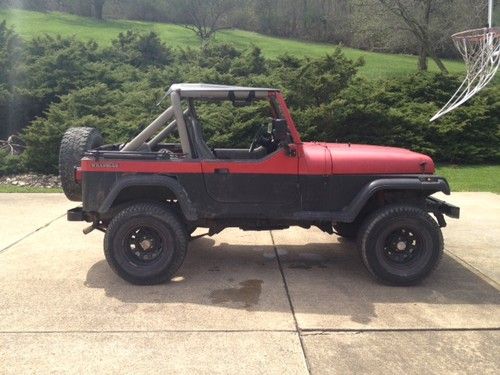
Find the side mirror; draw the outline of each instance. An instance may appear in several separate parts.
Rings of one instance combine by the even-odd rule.
[[[297,149],[295,144],[293,143],[289,144],[286,144],[285,149],[287,153],[288,156],[295,157],[297,154]]]

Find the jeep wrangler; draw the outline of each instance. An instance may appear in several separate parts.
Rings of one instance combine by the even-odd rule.
[[[82,206],[69,210],[66,217],[71,221],[86,221],[92,224],[83,233],[96,229],[104,232],[104,254],[110,266],[120,277],[134,284],[154,284],[169,281],[183,263],[192,232],[199,227],[208,228],[208,235],[214,235],[228,227],[236,227],[246,230],[275,230],[298,226],[304,228],[316,227],[325,232],[356,240],[363,262],[370,273],[383,282],[398,285],[414,284],[428,275],[438,265],[443,253],[443,239],[440,227],[446,226],[444,215],[459,218],[459,208],[432,197],[432,193],[441,192],[450,195],[450,187],[445,179],[434,175],[435,167],[431,157],[404,149],[378,146],[319,142],[302,142],[282,93],[276,89],[200,84],[173,84],[164,96],[170,97],[171,105],[162,114],[130,141],[124,144],[104,144],[100,132],[93,128],[70,128],[63,136],[60,151],[60,173],[64,192],[70,200],[82,202]],[[270,116],[269,123],[260,127],[248,148],[210,148],[205,142],[201,122],[196,110],[198,103],[208,101],[230,101],[235,106],[243,106],[258,101],[268,101]],[[179,142],[170,142],[175,134]]]

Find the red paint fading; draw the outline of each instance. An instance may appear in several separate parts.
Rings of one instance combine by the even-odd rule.
[[[298,146],[299,166],[299,174],[304,175],[331,175],[331,159],[330,154],[324,144],[314,143],[305,143]]]
[[[216,169],[227,169],[229,173],[248,174],[291,174],[296,175],[298,172],[298,157],[289,157],[283,149],[260,160],[203,160],[175,161],[171,160],[159,161],[148,161],[126,160],[115,159],[111,160],[103,159],[96,161],[89,158],[83,158],[81,164],[81,172],[109,172],[132,173],[176,174],[183,174],[206,173],[214,173]]]
[[[331,169],[326,173],[337,174],[406,174],[435,173],[435,167],[431,158],[425,155],[400,148],[378,146],[349,144],[315,143],[303,143],[302,148],[303,157],[308,163],[301,163],[300,173],[309,174],[308,170],[321,170],[325,164],[324,158],[331,157]],[[323,156],[319,150],[321,147],[328,151],[329,155]],[[307,168],[302,169],[305,164]]]
[[[83,158],[81,164],[81,172],[114,172],[137,173],[152,173],[156,174],[169,173],[173,174],[202,173],[200,161],[191,160],[187,161],[175,161],[171,160],[165,161],[124,160],[116,159],[110,160],[106,159],[102,159],[98,161],[88,158]]]
[[[375,174],[392,173],[413,174],[426,173],[433,174],[435,171],[435,166],[432,160],[429,156],[415,152],[406,149],[390,147],[367,145],[327,144],[333,160],[332,173],[337,174]]]
[[[254,160],[202,160],[202,168],[204,173],[214,173],[216,169],[227,169],[229,173],[248,174],[277,174],[296,175],[298,172],[298,158],[290,156],[283,150],[280,150],[262,159]]]
[[[116,160],[102,159],[98,161],[87,158],[82,159],[81,168],[77,169],[75,178],[80,181],[82,172],[112,172],[135,173],[170,174],[215,173],[217,169],[227,169],[227,173],[246,174],[320,175],[365,174],[431,174],[435,172],[435,167],[431,158],[422,154],[399,148],[365,145],[356,145],[306,142],[297,146],[297,156],[293,157],[283,150],[279,151],[259,160],[188,160],[184,161],[168,160],[162,161]]]

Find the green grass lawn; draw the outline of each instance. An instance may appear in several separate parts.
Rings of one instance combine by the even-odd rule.
[[[441,165],[443,166],[438,166],[436,174],[447,178],[452,191],[485,191],[497,193],[500,193],[500,165],[473,165],[467,166]]]
[[[482,191],[500,193],[500,165],[472,165],[468,166],[446,165],[442,165],[437,168],[436,174],[447,178],[450,184],[452,192],[467,191]],[[0,184],[0,193],[58,193],[63,191],[61,189],[53,188],[49,189],[45,188],[37,188],[13,186],[13,185]]]
[[[0,184],[0,193],[62,193],[62,189],[56,188],[33,187],[25,186],[18,186],[6,184]]]
[[[31,38],[45,33],[52,35],[74,36],[83,40],[93,39],[104,44],[108,43],[121,32],[130,29],[141,31],[154,31],[159,34],[164,42],[173,47],[199,46],[199,42],[194,33],[179,25],[123,20],[111,20],[103,21],[56,12],[44,13],[13,9],[0,9],[0,20],[7,20],[7,24],[15,27],[16,31],[24,38]],[[216,40],[233,44],[238,47],[247,47],[253,45],[260,47],[265,55],[270,58],[286,53],[296,56],[303,56],[318,57],[330,52],[335,46],[331,44],[306,42],[288,39],[275,38],[256,33],[239,30],[229,30],[220,32],[216,36]],[[406,55],[377,53],[348,48],[344,48],[345,55],[353,60],[361,56],[366,60],[366,65],[360,69],[360,74],[368,78],[381,78],[393,76],[401,76],[416,71],[417,61],[415,56]],[[461,61],[445,61],[447,68],[452,72],[461,72],[465,69]],[[429,60],[430,70],[438,71],[433,62]]]

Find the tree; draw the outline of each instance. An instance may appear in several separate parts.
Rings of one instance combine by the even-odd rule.
[[[447,73],[447,70],[443,63],[436,53],[430,28],[431,18],[438,10],[438,0],[378,0],[388,11],[400,18],[418,41],[419,54],[418,65],[419,70],[426,71],[428,67],[427,61],[430,56],[441,71]]]
[[[186,23],[185,27],[195,32],[200,39],[204,43],[210,39],[217,31],[224,29],[230,28],[231,26],[228,20],[228,16],[235,7],[237,0],[179,0],[177,3],[181,18]]]
[[[104,6],[105,0],[91,0],[94,12],[94,16],[99,20],[102,20],[103,16],[102,17],[103,12],[103,8]]]
[[[173,59],[174,52],[164,44],[156,33],[152,32],[148,34],[142,34],[129,29],[128,32],[120,33],[116,39],[112,41],[112,48],[107,50],[109,57],[136,67],[145,67],[152,66],[163,67],[171,63]]]
[[[92,7],[89,1],[87,0],[78,0],[75,5],[75,10],[78,15],[86,17],[90,17],[92,14]]]
[[[0,138],[3,139],[16,132],[26,119],[22,115],[22,111],[18,111],[18,105],[22,100],[22,96],[15,86],[23,79],[22,74],[24,66],[23,62],[24,56],[24,46],[22,40],[14,31],[6,25],[6,21],[0,21],[0,65],[2,68],[0,70]]]

